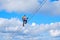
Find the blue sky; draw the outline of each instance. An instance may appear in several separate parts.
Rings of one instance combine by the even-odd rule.
[[[56,15],[55,16],[54,15],[52,17],[48,11],[48,14],[46,13],[46,14],[42,13],[41,12],[39,13],[37,12],[37,13],[35,13],[35,15],[31,14],[28,12],[27,14],[26,12],[20,12],[18,13],[18,12],[10,12],[10,13],[9,12],[6,12],[6,10],[2,10],[2,11],[0,11],[0,18],[10,18],[13,17],[13,18],[16,17],[22,21],[21,18],[25,14],[29,18],[32,17],[30,22],[32,23],[32,22],[35,22],[37,23],[40,24],[40,23],[51,23],[51,22],[59,22],[60,21],[60,16],[56,16]],[[50,0],[51,2],[57,1],[57,0]],[[39,21],[36,20],[39,19]],[[33,16],[33,17],[32,16]]]
[[[37,12],[35,11],[38,10],[42,3],[39,3],[44,1],[42,0],[28,0],[30,1],[26,0],[27,1],[23,0],[15,0],[17,1],[13,0],[11,0],[7,1],[9,0],[3,1],[5,0],[0,0],[0,40],[60,40],[60,10],[59,12],[60,8],[59,10],[60,6],[59,7],[60,3],[60,0],[47,0],[46,2],[41,9]],[[28,23],[24,26],[26,27],[22,27],[22,16],[25,15],[28,17]]]
[[[30,20],[31,24],[33,22],[39,23],[37,24],[44,23],[48,23],[55,22],[59,22],[60,20],[60,16],[52,16],[41,14],[34,14],[36,15],[30,14],[26,14],[28,17],[29,19],[32,15],[34,17],[31,18],[31,22]],[[4,11],[2,11],[1,13],[0,11],[0,16],[1,14],[0,18],[6,18],[10,19],[11,17],[15,18],[15,17],[21,20],[22,22],[21,18],[24,14],[25,13],[18,14],[20,13],[16,14],[15,12],[11,13],[8,13]],[[39,19],[39,21],[36,20]]]

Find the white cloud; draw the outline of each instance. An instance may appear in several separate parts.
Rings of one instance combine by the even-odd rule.
[[[60,3],[60,0],[58,1],[56,1],[52,3],[53,7],[54,7],[52,12],[56,15],[60,15],[60,10],[59,12],[60,8],[59,10],[60,6],[59,7]]]
[[[36,10],[38,10],[38,8],[41,6],[41,2],[43,2],[43,0],[40,0],[40,1],[39,0],[0,0],[0,3],[1,5],[0,5],[0,10],[5,9],[6,11],[11,12],[11,11],[15,11],[15,12],[36,12]],[[47,15],[48,14],[48,15],[60,15],[60,11],[59,11],[60,9],[59,8],[60,8],[60,0],[51,2],[50,0],[47,0],[47,2],[43,5],[43,7],[40,9],[40,12],[44,12],[44,14],[46,14]],[[46,14],[46,13],[48,13]],[[44,0],[45,1],[45,0]]]
[[[50,30],[51,37],[52,36],[56,36],[54,37],[59,36],[60,36],[60,30]]]
[[[47,14],[48,15],[60,15],[60,10],[59,12],[60,8],[60,0],[51,2],[52,1],[48,0],[47,1],[43,6],[40,11],[41,12],[43,12]]]
[[[2,28],[2,30],[9,31],[7,30],[11,31],[15,31],[20,27],[22,26],[22,22],[19,21],[21,20],[14,18],[8,19],[0,18],[0,28]]]
[[[34,23],[35,26],[31,26],[30,24],[26,24],[24,28],[22,25],[22,23],[19,19],[15,18],[8,19],[2,18],[0,18],[0,32],[17,32],[25,34],[33,35],[38,36],[36,35],[40,35],[40,33],[42,33],[46,31],[52,30],[53,29],[57,29],[57,31],[60,27],[60,22],[58,22],[47,24],[39,24],[41,25],[37,24]]]
[[[35,26],[36,24],[37,23],[32,23],[32,26]]]
[[[9,33],[0,33],[0,40],[11,40],[13,38],[11,36],[13,35]]]
[[[38,0],[1,0],[1,8],[6,10],[9,11],[16,11],[20,12],[18,11],[22,12],[26,12],[31,11],[29,12],[33,11],[39,7],[40,3],[39,4]]]

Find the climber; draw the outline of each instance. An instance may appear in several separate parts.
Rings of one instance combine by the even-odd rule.
[[[25,14],[22,18],[23,22],[23,28],[25,23],[26,25],[27,23],[27,19],[28,19]]]

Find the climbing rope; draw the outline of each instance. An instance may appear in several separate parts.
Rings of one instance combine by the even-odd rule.
[[[47,0],[44,1],[44,0],[43,1],[41,5],[38,9],[38,10],[34,12],[32,16],[29,18],[28,22],[30,22],[30,20],[35,16],[33,15],[37,15],[36,14],[43,6],[46,2]],[[29,17],[29,16],[28,15],[28,17]]]

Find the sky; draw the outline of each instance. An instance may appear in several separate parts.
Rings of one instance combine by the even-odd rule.
[[[60,8],[60,0],[0,0],[0,40],[60,40],[60,10],[59,12]],[[25,15],[28,17],[28,21],[26,25],[25,23],[25,27],[22,26],[23,21],[22,23],[22,16]]]

